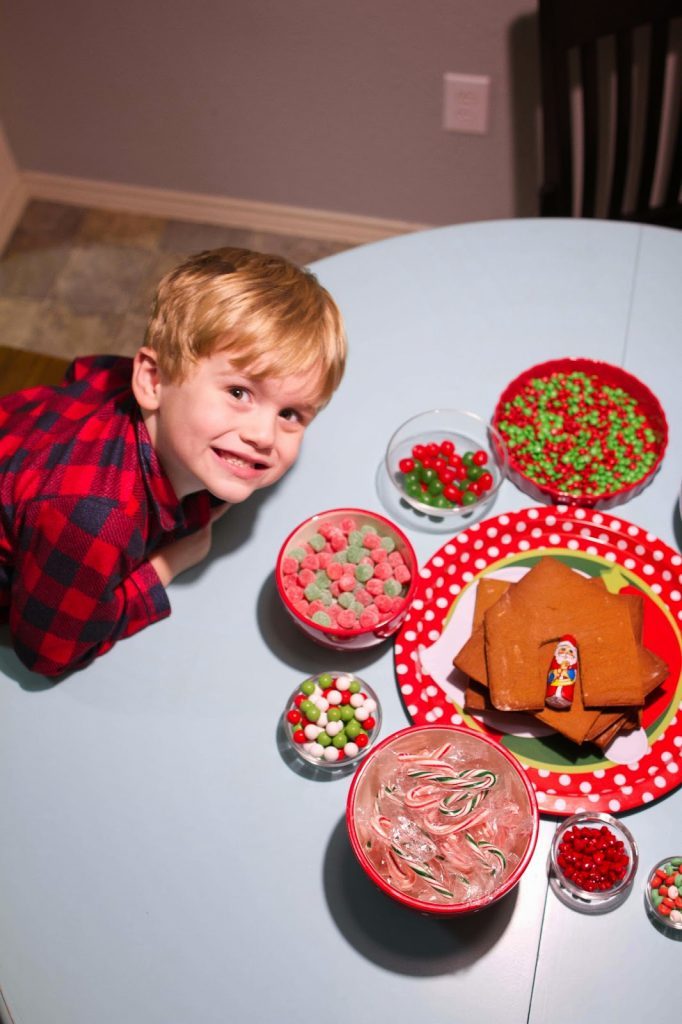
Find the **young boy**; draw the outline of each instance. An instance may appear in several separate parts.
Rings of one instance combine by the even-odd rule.
[[[194,256],[160,281],[143,348],[132,359],[106,356],[75,360],[62,386],[33,388],[0,399],[0,621],[8,621],[17,654],[30,669],[51,677],[85,665],[117,642],[171,613],[165,588],[176,575],[200,562],[210,550],[212,523],[232,504],[277,481],[296,460],[305,429],[338,386],[345,366],[346,344],[341,316],[332,298],[314,276],[283,259],[236,248],[222,248]]]

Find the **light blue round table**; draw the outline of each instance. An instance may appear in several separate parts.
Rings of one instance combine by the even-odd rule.
[[[382,697],[385,736],[408,722],[394,679],[391,645],[347,657],[321,650],[295,631],[278,605],[271,572],[279,545],[293,526],[315,511],[345,505],[381,509],[374,480],[388,435],[405,418],[431,406],[465,407],[489,416],[505,383],[529,366],[552,357],[585,355],[621,365],[647,383],[663,403],[670,423],[669,450],[653,485],[615,514],[643,526],[678,551],[682,533],[676,508],[682,473],[682,233],[636,225],[575,220],[523,220],[463,225],[402,237],[344,252],[313,267],[345,312],[351,348],[348,374],[337,396],[310,429],[300,461],[277,488],[232,511],[218,526],[211,561],[171,585],[172,617],[120,644],[91,667],[49,687],[25,671],[5,642],[0,652],[0,1019],[17,1024],[268,1024],[280,1020],[306,1024],[450,1022],[525,1024],[655,1020],[660,1024],[679,1020],[680,944],[661,936],[644,916],[642,890],[648,866],[682,849],[682,789],[627,816],[640,848],[640,866],[631,897],[614,912],[596,918],[576,913],[548,893],[545,863],[555,821],[543,819],[536,853],[518,888],[494,908],[448,923],[405,911],[372,887],[357,865],[347,842],[343,817],[349,778],[316,782],[295,771],[278,748],[278,720],[287,697],[300,678],[325,668],[345,667],[366,677]],[[528,507],[532,501],[506,481],[491,514]],[[414,529],[409,533],[422,563],[447,539]]]

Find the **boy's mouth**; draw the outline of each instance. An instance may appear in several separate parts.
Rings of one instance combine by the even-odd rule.
[[[249,459],[243,457],[234,453],[217,448],[213,448],[214,453],[221,459],[221,461],[238,470],[242,470],[259,472],[268,468],[267,464]]]

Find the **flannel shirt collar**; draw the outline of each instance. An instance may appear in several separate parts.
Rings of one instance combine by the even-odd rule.
[[[140,462],[151,510],[157,516],[161,529],[166,532],[182,529],[187,525],[185,512],[182,504],[177,497],[170,481],[164,471],[150,438],[144,419],[139,411],[134,421]]]

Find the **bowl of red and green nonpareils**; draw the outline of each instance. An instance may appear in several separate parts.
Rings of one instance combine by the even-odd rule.
[[[607,509],[630,499],[647,487],[660,465],[667,445],[668,429],[664,411],[653,393],[638,379],[617,366],[589,359],[565,358],[539,364],[525,371],[507,386],[500,397],[492,420],[503,439],[509,455],[509,475],[519,488],[539,501]]]
[[[380,703],[376,694],[367,683],[350,673],[338,671],[328,671],[310,677],[303,681],[291,695],[284,710],[284,726],[286,734],[296,753],[302,760],[315,767],[325,769],[348,769],[357,764],[369,750],[379,734],[382,719]]]
[[[454,409],[434,409],[419,414],[404,422],[394,433],[388,443],[385,456],[386,472],[402,503],[422,515],[444,520],[455,530],[461,525],[467,525],[483,516],[495,499],[505,475],[507,459],[504,443],[496,429],[476,414]]]
[[[390,638],[400,627],[408,611],[418,579],[416,554],[405,534],[391,521],[372,511],[353,508],[342,508],[319,513],[297,526],[289,535],[280,549],[275,570],[276,586],[284,607],[297,626],[308,636],[324,647],[343,651],[370,648]]]

